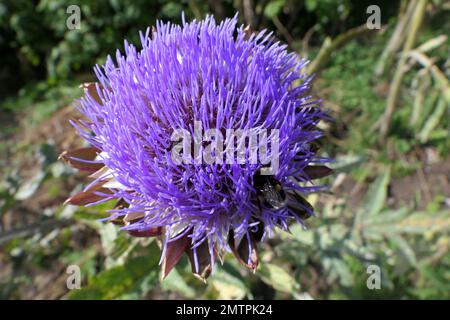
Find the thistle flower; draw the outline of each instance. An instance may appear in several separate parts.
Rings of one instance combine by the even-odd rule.
[[[277,227],[287,231],[290,220],[297,220],[301,223],[313,213],[312,207],[301,195],[319,189],[310,180],[330,174],[331,170],[321,164],[327,159],[318,158],[315,140],[322,135],[315,125],[326,116],[318,104],[308,95],[311,78],[301,72],[307,61],[298,59],[294,53],[287,53],[286,46],[273,41],[273,36],[265,31],[253,35],[244,26],[237,27],[237,16],[217,24],[212,17],[187,23],[183,20],[182,26],[158,22],[156,28],[140,35],[142,48],[137,49],[125,41],[125,54],[116,53],[116,64],[110,56],[103,67],[95,66],[98,83],[82,84],[86,94],[77,102],[77,106],[88,120],[71,121],[81,135],[91,146],[65,152],[61,157],[77,168],[91,173],[92,182],[81,192],[69,198],[66,202],[76,205],[91,205],[113,199],[118,201],[107,219],[119,225],[133,236],[159,237],[162,250],[162,271],[164,278],[186,252],[189,257],[193,272],[204,280],[208,277],[217,258],[222,259],[225,252],[232,252],[244,266],[255,272],[258,262],[257,245]],[[196,121],[205,129],[216,128],[220,134],[228,130],[251,129],[258,134],[274,129],[277,134],[277,141],[271,140],[271,147],[278,146],[277,171],[267,175],[263,164],[251,162],[249,149],[245,150],[243,161],[218,161],[211,163],[198,162],[198,153],[181,163],[173,159],[173,131],[182,129],[189,135],[199,138],[195,126]],[[220,158],[226,151],[213,149],[214,157]],[[201,141],[199,147],[201,151],[207,150],[207,143]]]

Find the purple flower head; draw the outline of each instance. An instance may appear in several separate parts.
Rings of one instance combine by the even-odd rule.
[[[115,62],[109,56],[105,65],[95,67],[98,84],[85,84],[86,95],[78,101],[78,107],[88,120],[73,121],[80,134],[91,146],[62,155],[77,167],[91,171],[93,180],[82,193],[69,198],[70,203],[84,205],[115,199],[119,201],[108,219],[120,224],[133,236],[161,236],[163,272],[165,276],[185,251],[189,254],[194,272],[204,278],[210,274],[216,258],[231,250],[246,267],[254,270],[258,262],[256,244],[277,227],[287,231],[289,220],[302,220],[313,214],[312,207],[300,194],[318,190],[310,181],[329,173],[329,169],[322,165],[310,166],[327,160],[316,157],[315,140],[322,135],[315,125],[326,115],[309,95],[310,78],[301,72],[307,62],[286,50],[286,46],[274,41],[271,34],[264,31],[252,35],[243,26],[237,27],[237,17],[217,23],[210,16],[201,21],[183,22],[181,26],[158,22],[156,28],[141,35],[141,49],[125,42],[125,55],[117,51]],[[253,160],[249,140],[236,138],[235,144],[244,141],[243,158],[230,161],[225,157],[229,148],[211,148],[220,135],[229,143],[228,131],[249,130],[260,138],[267,135],[267,155],[276,157],[277,171],[263,173],[268,164]],[[191,156],[181,162],[174,159],[174,148],[181,139],[173,139],[177,130],[185,133],[183,139],[190,136],[192,142],[181,154]],[[202,156],[207,152],[217,161],[208,164]],[[218,135],[213,139],[205,134],[209,129]],[[238,147],[229,154],[237,155]],[[200,135],[196,124],[201,125]]]

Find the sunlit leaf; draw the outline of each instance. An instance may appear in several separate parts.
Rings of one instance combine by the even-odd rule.
[[[300,286],[288,271],[281,267],[275,264],[269,263],[262,263],[258,271],[258,273],[263,281],[277,290],[282,292],[289,293],[297,292],[300,288]]]

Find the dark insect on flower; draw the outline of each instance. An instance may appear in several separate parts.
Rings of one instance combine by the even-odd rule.
[[[91,205],[115,199],[117,203],[107,219],[136,237],[157,237],[161,240],[163,277],[167,276],[183,255],[187,254],[194,273],[204,280],[212,273],[216,259],[223,260],[224,253],[232,252],[241,264],[254,272],[258,264],[257,245],[276,228],[287,230],[290,220],[302,221],[313,214],[313,208],[301,195],[321,189],[310,181],[332,173],[323,163],[328,159],[317,157],[316,141],[322,134],[316,124],[327,115],[308,94],[311,79],[301,72],[307,61],[298,59],[294,53],[287,53],[286,46],[273,41],[273,36],[265,31],[251,34],[248,28],[237,27],[237,16],[217,24],[211,16],[201,21],[185,22],[180,26],[158,22],[155,30],[141,34],[142,49],[138,50],[125,42],[125,56],[117,51],[115,64],[110,56],[105,65],[94,67],[99,82],[82,84],[86,95],[77,102],[77,106],[87,120],[71,121],[81,136],[89,143],[89,147],[64,152],[61,157],[74,167],[89,173],[92,180],[83,191],[70,197],[66,202],[75,205]],[[276,130],[278,153],[271,152],[272,157],[277,154],[277,170],[267,175],[262,172],[265,165],[249,161],[249,152],[244,152],[244,161],[216,161],[212,163],[197,162],[197,155],[181,163],[173,159],[173,132],[181,128],[190,136],[196,137],[195,122],[199,122],[206,131],[217,127],[219,134],[230,130],[251,129],[261,137],[269,130]],[[226,151],[214,148],[214,156],[222,156]],[[207,141],[200,144],[201,151],[209,147]]]

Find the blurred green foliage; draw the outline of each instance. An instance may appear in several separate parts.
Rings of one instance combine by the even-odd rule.
[[[177,23],[181,22],[181,13],[184,12],[187,19],[200,18],[210,11],[218,16],[233,16],[237,10],[241,11],[240,20],[244,23],[245,12],[242,1],[206,1],[194,0],[184,1],[156,0],[148,1],[144,0],[132,1],[102,0],[96,1],[80,0],[75,3],[68,0],[5,0],[0,3],[0,51],[3,62],[0,68],[0,81],[6,85],[0,88],[0,96],[13,93],[29,81],[47,79],[52,85],[57,81],[71,79],[74,73],[86,72],[90,73],[94,64],[103,62],[108,54],[115,55],[116,49],[122,49],[124,38],[133,43],[139,43],[139,31],[145,31],[147,27],[155,25],[157,19],[169,20]],[[359,1],[355,3],[338,0],[314,1],[274,0],[253,0],[255,10],[251,14],[258,18],[251,21],[254,28],[267,27],[274,30],[273,19],[279,19],[286,25],[286,29],[295,37],[302,36],[312,25],[320,33],[336,33],[350,27],[363,23],[365,18],[365,9],[370,1]],[[73,4],[79,5],[81,12],[80,29],[69,30],[65,23],[70,15],[66,9]],[[377,1],[383,4],[387,14],[395,12],[397,5],[384,1]]]
[[[446,167],[450,154],[450,129],[448,104],[444,104],[441,86],[422,68],[412,64],[405,74],[399,111],[394,114],[392,132],[386,145],[377,145],[377,135],[370,129],[384,112],[392,69],[380,76],[374,76],[374,69],[398,22],[398,10],[409,1],[285,0],[253,0],[250,12],[240,0],[216,1],[124,1],[106,0],[77,2],[81,9],[81,30],[68,30],[66,25],[68,1],[44,0],[39,1],[5,0],[0,3],[0,52],[2,59],[0,70],[0,96],[9,96],[0,102],[1,137],[0,152],[7,156],[0,159],[0,298],[138,299],[142,298],[267,299],[380,299],[398,298],[421,299],[450,299],[450,213],[445,189],[436,191],[429,198],[424,198],[424,181],[408,180],[405,187],[409,201],[393,195],[392,188],[403,179],[426,172],[430,167],[417,153],[435,152],[440,156],[436,166]],[[332,164],[337,174],[322,182],[332,185],[342,178],[349,183],[340,195],[312,195],[308,200],[316,204],[318,216],[307,221],[307,230],[293,223],[290,233],[278,233],[262,245],[260,266],[255,275],[245,271],[229,256],[216,269],[206,285],[193,277],[186,256],[164,282],[160,280],[159,265],[160,252],[154,240],[132,238],[113,225],[99,222],[111,204],[82,208],[60,206],[67,194],[82,189],[83,181],[74,180],[74,171],[56,160],[58,146],[51,131],[40,140],[30,142],[23,137],[24,132],[35,135],[44,129],[39,127],[80,94],[78,83],[92,78],[92,66],[122,47],[124,38],[137,44],[139,31],[155,24],[157,18],[180,23],[182,10],[189,19],[211,13],[219,19],[240,12],[239,19],[244,23],[251,22],[255,30],[269,28],[292,48],[314,59],[325,37],[334,37],[365,22],[367,5],[378,4],[382,9],[382,21],[387,27],[380,35],[351,41],[335,52],[318,75],[314,89],[336,118],[324,128],[330,141],[323,145],[323,151],[337,160]],[[450,31],[448,10],[439,9],[419,36],[418,45]],[[450,75],[448,59],[449,46],[448,41],[430,51],[433,60],[446,77]],[[69,291],[65,286],[67,265],[80,265],[82,276],[81,289]],[[368,269],[372,264],[381,268],[381,289],[370,290],[367,285]],[[308,42],[310,49],[305,51],[304,38],[310,31],[314,33]],[[445,179],[445,173],[434,173],[434,182]],[[431,9],[438,8],[442,1],[431,1]],[[32,173],[26,172],[32,161]]]
[[[15,82],[25,82],[29,81],[28,77],[40,79],[48,77],[51,82],[69,78],[73,72],[90,71],[93,65],[98,62],[102,62],[107,54],[115,54],[115,50],[122,45],[125,38],[132,42],[137,42],[139,38],[138,32],[154,24],[157,18],[180,21],[182,9],[187,9],[187,5],[176,2],[158,1],[115,1],[111,0],[89,1],[79,1],[75,3],[81,8],[81,18],[80,29],[71,30],[65,25],[69,15],[66,10],[74,1],[43,0],[39,1],[17,0],[7,0],[0,3],[0,34],[2,51],[11,64],[2,64],[2,68],[8,68],[0,73],[4,75],[19,77]]]

